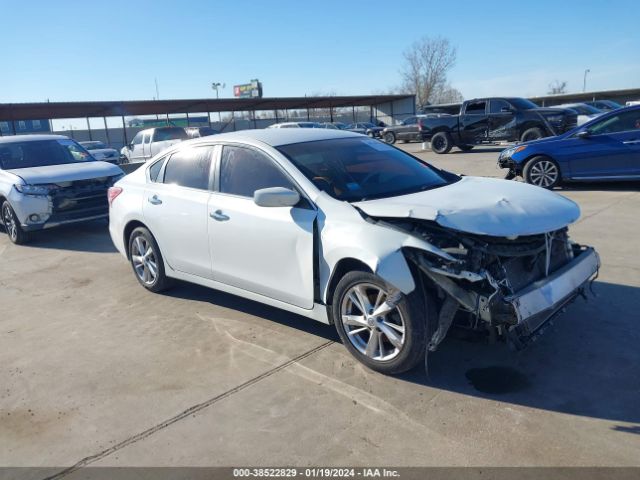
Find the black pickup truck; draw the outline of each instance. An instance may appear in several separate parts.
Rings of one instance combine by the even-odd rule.
[[[529,100],[522,98],[486,98],[466,101],[460,106],[459,114],[449,114],[441,112],[418,116],[410,134],[406,132],[408,125],[403,125],[385,128],[381,136],[386,142],[393,143],[398,139],[412,139],[431,142],[432,151],[439,154],[448,153],[454,145],[465,151],[472,149],[474,145],[504,141],[528,141],[565,132],[577,126],[577,114],[574,110],[558,108],[541,108]]]

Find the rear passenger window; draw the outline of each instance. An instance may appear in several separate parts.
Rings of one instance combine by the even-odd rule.
[[[164,179],[164,183],[169,184],[175,184],[185,187],[206,190],[209,188],[209,183],[212,149],[207,147],[193,147],[182,149],[174,153],[169,159],[165,168]]]
[[[150,179],[152,182],[156,182],[158,178],[158,176],[162,168],[165,158],[162,159],[157,161],[149,168],[149,175]]]
[[[484,101],[480,102],[474,102],[467,104],[467,105],[465,113],[470,114],[484,114],[486,109],[486,103],[487,102]]]
[[[280,169],[275,165],[271,159],[253,149],[231,146],[224,146],[220,170],[220,192],[252,198],[256,190],[273,187],[282,187],[294,190],[294,186]]]

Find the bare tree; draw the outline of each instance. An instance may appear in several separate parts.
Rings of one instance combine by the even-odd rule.
[[[461,92],[449,84],[445,84],[435,89],[432,94],[432,99],[429,101],[433,104],[461,103],[464,99],[464,98]]]
[[[449,71],[455,64],[457,52],[455,48],[448,39],[441,37],[431,37],[425,36],[415,42],[403,53],[404,63],[401,73],[403,78],[403,90],[408,92],[415,93],[418,105],[424,105],[434,100],[434,93],[445,90],[447,86],[447,75]]]
[[[555,80],[553,82],[548,85],[549,89],[548,94],[562,94],[566,93],[567,81],[563,81]]]

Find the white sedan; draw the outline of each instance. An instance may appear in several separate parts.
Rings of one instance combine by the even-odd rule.
[[[582,292],[600,266],[596,251],[569,241],[566,227],[580,217],[578,205],[560,195],[531,185],[493,179],[457,176],[429,165],[399,149],[355,133],[326,129],[267,129],[236,132],[184,142],[160,154],[109,189],[111,236],[116,247],[130,262],[139,284],[155,293],[169,287],[174,278],[221,290],[334,325],[347,349],[359,360],[374,370],[393,374],[412,368],[439,345],[451,325],[494,333],[520,349],[541,331],[546,321]]]

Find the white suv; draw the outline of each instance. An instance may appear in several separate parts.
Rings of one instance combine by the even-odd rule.
[[[143,162],[167,148],[173,145],[189,138],[184,129],[180,127],[158,127],[144,130],[138,132],[129,144],[121,149],[121,155],[127,163],[136,162]]]
[[[0,209],[2,222],[12,243],[23,244],[29,239],[29,232],[64,224],[108,217],[107,189],[125,175],[118,166],[102,161],[97,161],[81,145],[65,136],[51,135],[27,135],[0,137]]]

